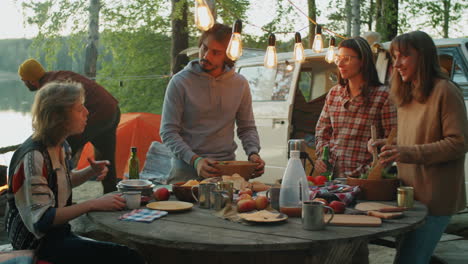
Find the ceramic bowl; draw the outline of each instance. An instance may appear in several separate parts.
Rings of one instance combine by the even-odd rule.
[[[361,200],[384,201],[391,201],[396,200],[397,189],[400,185],[399,179],[385,179],[375,180],[363,179],[348,177],[347,180],[347,184],[351,186],[360,186],[361,191],[357,198]]]
[[[184,182],[180,182],[172,184],[172,191],[175,196],[179,201],[192,202],[192,203],[196,202],[196,201],[192,195],[192,186],[181,186],[186,183]],[[198,197],[198,186],[194,186],[193,190],[194,194]]]
[[[247,161],[219,161],[218,163],[213,166],[221,170],[221,175],[226,175],[231,176],[236,173],[243,177],[244,179],[248,181],[251,177],[257,166],[257,165],[258,164]]]

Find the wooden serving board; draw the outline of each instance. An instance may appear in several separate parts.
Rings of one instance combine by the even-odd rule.
[[[382,222],[381,219],[376,217],[363,215],[353,215],[339,214],[335,214],[335,215],[331,222],[330,221],[330,225],[343,226],[355,226],[374,227],[380,227]],[[331,216],[330,214],[326,214],[325,217],[325,221],[329,221],[328,220]]]
[[[358,203],[355,207],[355,209],[363,211],[371,211],[390,212],[400,212],[404,211],[404,208],[396,207],[398,206],[393,206],[381,203],[375,202],[360,202],[362,203]]]

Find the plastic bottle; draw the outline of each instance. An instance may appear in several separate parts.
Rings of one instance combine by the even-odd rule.
[[[308,184],[305,173],[302,163],[300,159],[300,151],[295,151],[290,151],[290,158],[287,165],[282,181],[279,200],[280,212],[292,217],[301,217],[302,209],[302,202],[309,200],[309,191]]]
[[[129,179],[139,179],[139,161],[137,155],[137,148],[135,147],[131,147],[131,156],[129,160]]]

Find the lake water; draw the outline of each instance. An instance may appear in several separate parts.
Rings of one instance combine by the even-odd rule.
[[[32,131],[30,110],[34,95],[34,94],[27,89],[21,81],[17,80],[16,73],[12,73],[8,74],[3,72],[0,79],[0,148],[18,144],[21,144],[25,139],[31,135]],[[4,165],[8,166],[13,152],[9,152],[5,154],[0,154],[0,165]]]

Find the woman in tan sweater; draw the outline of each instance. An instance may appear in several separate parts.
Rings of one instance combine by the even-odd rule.
[[[441,71],[434,42],[425,32],[415,31],[395,37],[391,44],[390,51],[393,58],[393,65],[394,69],[391,84],[391,94],[398,107],[398,129],[397,144],[383,147],[380,156],[384,158],[383,163],[388,164],[394,161],[398,162],[398,174],[404,185],[414,187],[415,199],[425,204],[429,208],[429,213],[423,226],[406,234],[402,240],[401,250],[397,256],[397,263],[428,263],[433,252],[452,215],[465,208],[466,204],[466,195],[464,185],[464,162],[468,144],[468,125],[465,105],[461,90],[458,86],[451,82]],[[375,146],[383,144],[382,140],[371,144]]]

